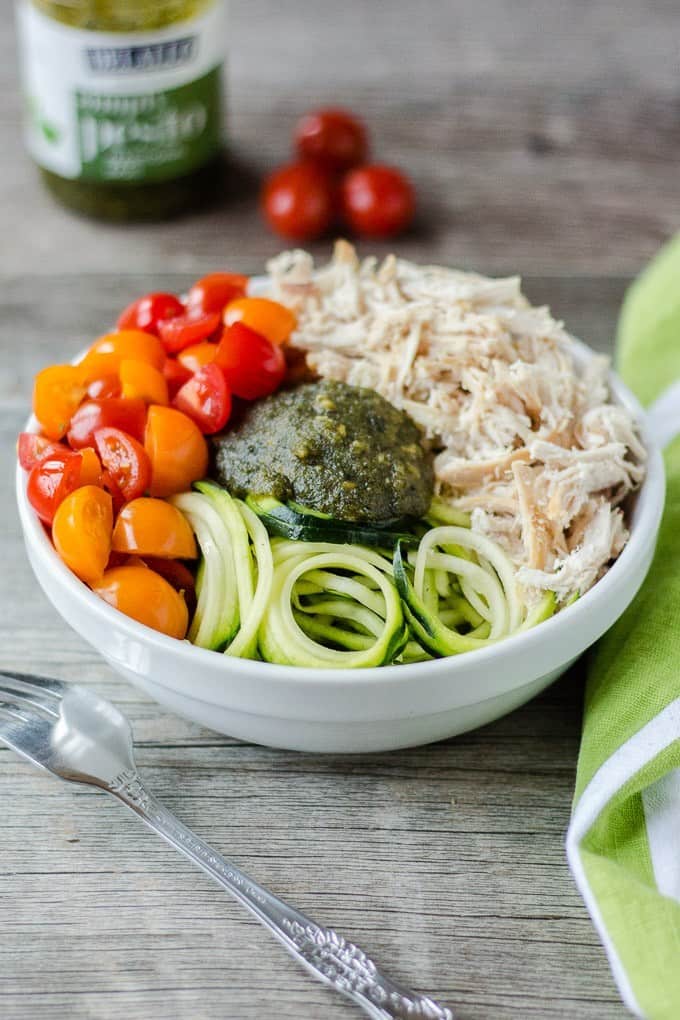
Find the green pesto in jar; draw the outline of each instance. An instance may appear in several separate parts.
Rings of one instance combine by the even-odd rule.
[[[222,181],[222,54],[226,47],[223,0],[24,0],[20,7],[20,37],[27,115],[27,144],[48,187],[63,204],[89,215],[110,220],[157,220],[190,210],[214,197]]]

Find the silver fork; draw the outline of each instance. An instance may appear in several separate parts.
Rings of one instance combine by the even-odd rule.
[[[372,960],[359,948],[329,928],[321,926],[268,891],[219,854],[187,828],[147,790],[135,767],[131,723],[114,705],[81,686],[35,676],[4,672],[0,674],[0,741],[37,766],[66,781],[99,787],[126,805],[152,829],[211,876],[254,915],[314,977],[356,1002],[373,1020],[454,1020],[451,1010],[404,987],[382,974]]]

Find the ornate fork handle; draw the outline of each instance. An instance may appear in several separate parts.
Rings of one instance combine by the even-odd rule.
[[[106,790],[131,809],[168,842],[187,856],[224,887],[242,904],[318,979],[356,1002],[375,1020],[454,1020],[452,1012],[428,998],[406,989],[384,975],[364,952],[331,929],[319,925],[275,896],[222,857],[184,825],[149,792],[135,771],[128,771],[117,777]]]

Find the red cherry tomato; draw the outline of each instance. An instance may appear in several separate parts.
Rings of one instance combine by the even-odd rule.
[[[168,354],[176,353],[191,345],[207,339],[216,331],[220,324],[221,316],[218,311],[210,314],[184,315],[159,323],[159,335],[165,349]]]
[[[19,434],[17,445],[17,454],[20,465],[26,471],[30,471],[34,466],[53,452],[65,451],[69,452],[67,447],[61,443],[53,441],[46,437],[35,433],[24,432]]]
[[[166,380],[170,399],[172,399],[177,392],[191,377],[192,371],[180,361],[173,358],[167,358],[163,368],[163,374]]]
[[[312,163],[299,163],[286,166],[272,173],[265,182],[261,199],[264,216],[273,230],[284,237],[297,240],[306,240],[316,238],[328,231],[334,221],[335,189],[331,176]]]
[[[92,399],[118,397],[121,395],[121,383],[118,375],[110,374],[98,378],[93,380],[88,384],[87,391],[88,396]]]
[[[273,393],[280,386],[285,374],[285,359],[280,347],[272,344],[263,337],[240,322],[236,322],[224,329],[221,341],[218,346],[214,364],[222,370],[230,391],[237,396],[251,400]]]
[[[35,464],[29,474],[27,484],[27,497],[32,507],[43,522],[50,525],[62,500],[81,484],[82,456],[65,448],[54,451],[44,459]]]
[[[187,311],[189,315],[202,315],[216,312],[221,313],[226,305],[236,298],[245,296],[249,277],[239,274],[220,272],[216,272],[207,275],[198,280],[190,289],[187,300]]]
[[[151,465],[149,457],[143,446],[129,435],[115,427],[103,427],[95,431],[94,436],[95,445],[106,474],[106,479],[115,489],[115,493],[128,502],[141,496],[149,487],[151,479]]]
[[[342,207],[345,220],[355,232],[369,237],[384,238],[394,235],[409,225],[415,211],[415,196],[412,184],[406,176],[396,169],[387,166],[373,165],[358,168],[348,173],[342,182]]]
[[[139,330],[157,335],[160,322],[184,314],[184,306],[175,295],[168,293],[155,292],[146,295],[136,300],[125,309],[118,318],[117,325],[118,330]]]
[[[112,427],[123,430],[138,440],[143,440],[146,417],[146,405],[142,398],[102,398],[85,401],[73,415],[67,437],[69,443],[72,448],[77,449],[94,444],[94,434],[99,428]]]
[[[173,407],[184,413],[196,423],[203,434],[212,434],[220,431],[228,421],[231,411],[231,397],[226,384],[224,375],[218,366],[210,362],[200,369],[177,393],[172,402]]]
[[[313,160],[332,170],[343,171],[364,162],[368,153],[367,133],[362,121],[347,111],[340,109],[324,109],[308,113],[298,121],[294,134],[295,145],[300,158]]]

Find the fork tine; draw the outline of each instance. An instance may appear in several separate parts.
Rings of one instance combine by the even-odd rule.
[[[27,723],[31,720],[19,711],[15,706],[8,704],[4,702],[0,702],[0,715],[15,722]],[[2,733],[0,729],[0,739],[2,739]]]
[[[59,719],[59,702],[52,697],[42,696],[42,691],[27,693],[14,689],[8,684],[3,683],[0,675],[0,699],[3,703],[20,711],[26,706],[36,710],[38,714],[46,715],[51,719]]]
[[[69,688],[66,684],[56,679],[28,674],[23,674],[5,670],[0,670],[0,684],[9,686],[17,691],[21,691],[25,693],[40,693],[60,700]]]

